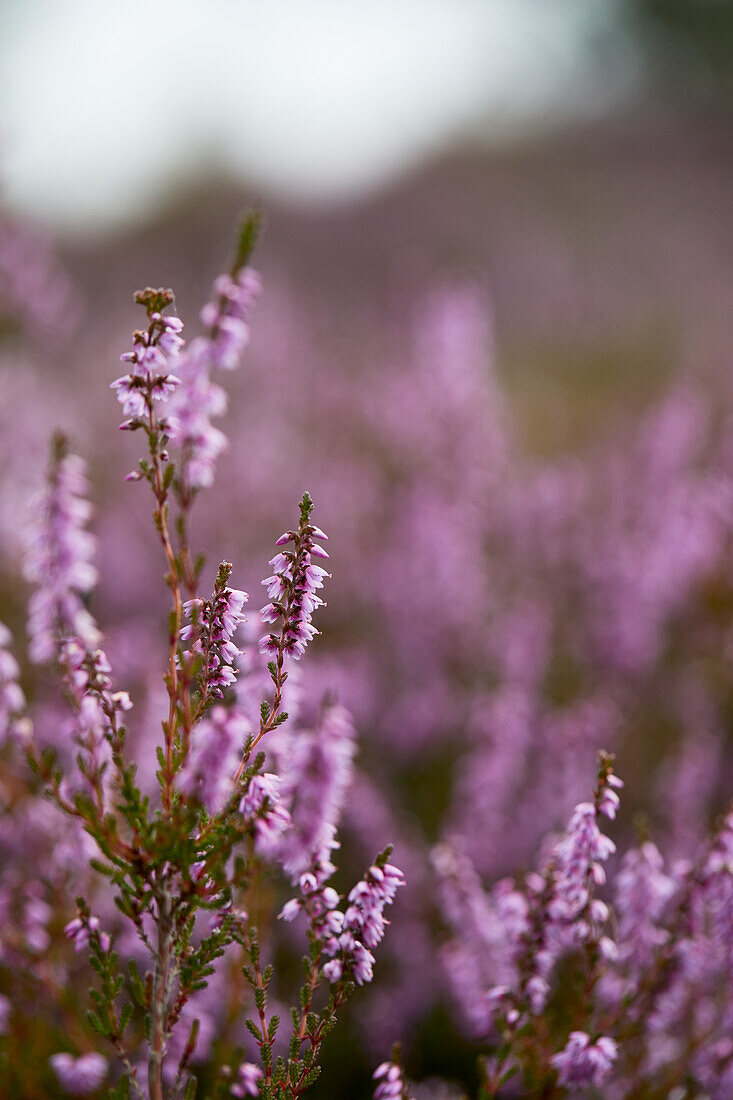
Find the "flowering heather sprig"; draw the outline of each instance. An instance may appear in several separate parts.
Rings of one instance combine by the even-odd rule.
[[[284,833],[291,824],[290,816],[280,797],[280,778],[274,773],[253,774],[239,805],[239,811],[246,824],[251,827],[254,833],[256,850],[265,857],[271,857],[278,849]]]
[[[224,808],[234,789],[233,778],[245,743],[251,731],[250,721],[237,711],[217,704],[196,726],[192,735],[192,745],[187,759],[178,777],[178,787],[182,792],[199,800],[211,815],[217,813]]]
[[[381,1063],[373,1073],[373,1079],[378,1082],[373,1095],[374,1100],[412,1100],[412,1095],[405,1080],[403,1068],[401,1064],[399,1046],[397,1046],[393,1052],[391,1060]]]
[[[527,938],[527,954],[520,964],[523,991],[529,1002],[528,1008],[535,1016],[542,1012],[550,992],[549,978],[552,967],[563,952],[584,946],[587,962],[585,993],[588,1000],[604,965],[618,956],[618,948],[608,932],[611,914],[605,902],[593,897],[595,887],[605,883],[604,862],[616,851],[615,844],[599,829],[599,815],[614,819],[620,801],[616,792],[624,783],[613,773],[613,757],[602,751],[599,755],[599,772],[593,802],[577,804],[571,817],[565,837],[556,847],[542,882],[542,888],[529,919],[534,933]],[[581,1004],[581,1009],[589,1012],[590,1004]]]
[[[615,818],[619,800],[616,790],[623,786],[623,782],[613,773],[611,756],[601,753],[598,782],[592,803],[581,803],[576,806],[567,828],[567,834],[556,849],[556,869],[554,877],[554,896],[550,906],[550,915],[557,924],[570,930],[575,943],[587,941],[592,937],[592,924],[604,924],[608,915],[607,907],[601,903],[594,908],[592,896],[594,886],[604,885],[606,876],[603,863],[617,850],[612,840],[600,831],[599,815]]]
[[[393,902],[397,889],[405,883],[401,871],[388,863],[390,848],[379,854],[363,879],[348,896],[351,904],[344,914],[338,907],[340,896],[327,882],[336,869],[329,856],[339,846],[332,831],[311,868],[299,878],[299,897],[289,900],[279,917],[289,923],[303,911],[309,920],[308,935],[311,951],[304,961],[306,980],[300,992],[300,1009],[291,1009],[292,1034],[287,1064],[280,1063],[272,1073],[271,1050],[275,1030],[265,1022],[264,997],[260,1002],[260,1032],[253,1023],[250,1029],[261,1049],[267,1077],[266,1089],[273,1081],[283,1092],[273,1094],[296,1099],[316,1077],[319,1068],[314,1064],[324,1037],[334,1024],[337,1010],[353,993],[355,986],[370,982],[373,976],[374,957],[366,945],[375,946],[382,936],[385,924],[383,908]],[[253,970],[245,973],[255,992],[264,987],[256,956],[252,952]],[[329,983],[329,998],[319,1013],[312,1009],[314,997],[324,981]],[[302,1043],[308,1043],[305,1056],[299,1056]],[[265,990],[269,979],[264,978]]]
[[[184,343],[180,333],[184,324],[176,317],[163,314],[163,310],[173,302],[171,290],[147,288],[135,293],[135,302],[147,308],[148,329],[135,331],[133,335],[133,350],[122,354],[121,361],[131,364],[129,373],[116,379],[109,386],[114,389],[127,419],[120,427],[130,430],[146,427],[152,431],[155,423],[154,402],[166,401],[180,383],[180,379],[168,369],[168,359],[176,356]],[[163,432],[168,425],[158,420],[158,426]]]
[[[591,949],[598,948],[605,958],[616,958],[617,949],[611,938],[601,934],[609,920],[610,910],[604,902],[593,899],[593,889],[605,883],[604,862],[615,853],[616,847],[611,838],[602,833],[599,824],[600,815],[614,819],[619,801],[616,791],[623,787],[623,781],[613,773],[613,757],[601,751],[598,783],[591,802],[580,802],[572,813],[565,838],[558,844],[552,861],[554,892],[548,908],[548,915],[558,940],[557,947],[586,943]]]
[[[97,646],[101,636],[94,620],[84,604],[96,581],[97,572],[93,564],[94,539],[86,529],[92,508],[85,497],[88,487],[83,459],[69,453],[64,436],[56,435],[53,444],[47,486],[34,505],[35,525],[31,535],[25,565],[25,576],[36,584],[36,588],[29,601],[28,631],[30,639],[29,652],[33,662],[44,663],[57,659],[62,641],[75,638],[85,649]]]
[[[297,660],[302,656],[309,642],[318,632],[312,625],[311,618],[314,610],[324,602],[317,594],[328,574],[325,569],[312,563],[312,557],[328,558],[328,554],[315,540],[327,540],[325,533],[308,522],[314,505],[307,492],[300,503],[300,523],[297,531],[286,531],[276,542],[276,546],[287,546],[292,543],[292,547],[277,554],[270,562],[273,567],[273,574],[262,582],[271,601],[260,610],[264,622],[280,624],[280,634],[271,633],[260,638],[260,651],[279,660],[286,654]]]
[[[25,695],[19,683],[20,670],[17,662],[9,648],[12,637],[7,627],[0,621],[0,746],[10,737],[25,741],[29,738],[32,727],[30,720],[25,716],[26,704]]]
[[[107,808],[107,771],[110,758],[119,762],[126,732],[121,716],[133,707],[127,691],[112,691],[111,667],[104,651],[100,649],[88,650],[75,639],[64,640],[60,648],[59,663],[65,688],[67,701],[73,713],[72,738],[82,751],[76,759],[80,772],[89,785],[99,811]],[[57,799],[65,796],[65,785],[59,787],[53,782]]]
[[[111,940],[108,934],[100,931],[100,923],[99,918],[89,913],[84,906],[77,914],[64,928],[65,935],[74,942],[74,952],[79,952],[87,947],[91,939],[95,939],[101,951],[105,953],[109,952],[111,948]]]
[[[614,908],[618,916],[619,970],[624,976],[623,993],[632,993],[637,988],[643,974],[654,964],[656,953],[669,940],[669,933],[663,926],[663,918],[666,907],[676,889],[675,879],[664,872],[664,859],[656,846],[649,839],[637,848],[631,849],[625,854],[615,878]],[[620,991],[614,990],[616,997]]]
[[[375,959],[370,949],[376,947],[383,937],[387,922],[383,915],[385,907],[392,904],[398,889],[406,883],[401,871],[387,862],[390,853],[388,849],[380,855],[361,881],[348,894],[349,905],[344,913],[336,908],[339,899],[335,891],[324,884],[334,869],[332,864],[322,856],[315,862],[313,871],[301,875],[299,882],[301,897],[288,903],[281,915],[285,920],[293,920],[302,907],[311,919],[314,937],[329,960],[323,967],[323,976],[333,985],[345,978],[362,985],[372,980]]]
[[[613,772],[613,757],[600,752],[598,780],[592,802],[577,805],[564,836],[552,846],[543,874],[528,872],[516,884],[509,879],[498,883],[489,894],[484,892],[469,861],[445,844],[434,851],[434,863],[442,881],[443,908],[456,936],[444,955],[454,987],[477,1031],[487,1033],[492,1022],[501,1039],[493,1057],[483,1062],[484,1091],[487,1096],[498,1096],[506,1078],[519,1068],[523,1073],[551,1039],[543,1015],[552,991],[551,978],[560,957],[582,955],[582,972],[571,1019],[586,1027],[594,1016],[593,989],[606,968],[618,958],[618,950],[608,931],[612,915],[606,903],[594,897],[595,887],[605,881],[604,863],[616,848],[599,827],[599,816],[615,817],[619,801],[616,791],[623,785]],[[563,1052],[555,1067],[565,1073],[586,1073],[585,1082],[600,1080],[611,1067],[616,1041],[606,1036],[582,1044],[577,1026]],[[588,1044],[592,1047],[586,1058],[582,1053]],[[552,1065],[552,1046],[546,1055]]]
[[[727,813],[693,864],[680,863],[673,870],[674,892],[660,919],[660,941],[647,966],[638,976],[638,983],[624,999],[616,999],[614,1017],[620,1034],[630,1048],[632,1060],[636,1053],[636,1073],[643,1077],[694,1081],[701,1091],[722,1099],[733,1087],[733,1045],[728,1041],[733,1015],[729,993],[733,972],[733,812]],[[628,953],[622,943],[622,958]]]
[[[192,494],[201,488],[210,486],[214,478],[216,459],[229,443],[223,432],[212,424],[212,417],[220,417],[227,410],[226,392],[211,379],[212,368],[231,370],[236,368],[249,338],[248,320],[251,307],[261,288],[259,276],[247,265],[259,232],[260,219],[256,211],[245,218],[240,229],[236,256],[230,273],[218,277],[214,284],[214,298],[201,310],[201,320],[207,329],[207,335],[195,338],[177,366],[182,380],[175,402],[175,423],[172,427],[171,436],[181,449],[180,492],[184,507],[190,503]]]
[[[348,788],[352,778],[356,736],[351,716],[345,708],[332,702],[326,702],[314,731],[296,730],[286,739],[284,751],[278,754],[282,760],[282,797],[292,816],[292,827],[284,834],[278,853],[278,859],[294,883],[312,865],[329,842],[333,828],[338,824]]]
[[[249,341],[249,315],[254,302],[261,292],[261,283],[258,273],[247,267],[243,267],[234,275],[221,275],[213,282],[214,298],[201,310],[201,321],[210,331],[210,353],[212,365],[226,371],[238,368],[241,356]]]
[[[236,681],[236,665],[241,653],[232,640],[239,625],[247,620],[241,610],[248,599],[247,592],[227,587],[233,569],[231,563],[222,562],[218,570],[212,600],[195,598],[182,605],[190,621],[180,632],[181,639],[189,643],[187,652],[201,655],[201,669],[199,677],[199,710],[203,709],[212,698],[221,697],[224,689]]]
[[[432,852],[432,863],[440,884],[440,898],[443,912],[455,936],[442,952],[445,969],[450,978],[452,990],[468,1020],[473,1033],[481,1038],[488,1034],[498,1012],[505,1003],[514,1023],[519,1016],[515,1005],[520,985],[518,964],[529,928],[527,897],[509,880],[502,880],[490,891],[484,891],[472,863],[456,842],[439,844]]]

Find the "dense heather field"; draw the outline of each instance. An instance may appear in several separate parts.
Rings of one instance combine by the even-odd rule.
[[[250,224],[227,253],[230,196],[182,209],[135,237],[58,257],[41,237],[7,219],[0,226],[0,619],[0,924],[0,1068],[9,1098],[84,1095],[323,1097],[587,1096],[726,1100],[733,1092],[733,818],[729,814],[733,709],[733,412],[727,331],[733,271],[724,160],[701,140],[688,151],[645,136],[497,161],[452,163],[361,210],[312,219],[274,210],[253,256]],[[172,285],[176,300],[132,291]]]

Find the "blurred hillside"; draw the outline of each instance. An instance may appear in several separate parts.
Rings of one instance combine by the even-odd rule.
[[[257,259],[267,287],[283,289],[309,323],[316,345],[353,363],[390,350],[417,297],[439,281],[467,278],[483,283],[493,302],[499,373],[513,398],[531,450],[555,450],[595,432],[620,409],[645,401],[672,370],[682,367],[710,380],[728,368],[730,303],[733,298],[733,210],[730,203],[733,133],[724,112],[696,111],[688,106],[684,111],[649,110],[635,118],[496,153],[472,151],[445,158],[367,200],[326,207],[294,207],[263,197],[268,227]],[[223,181],[214,181],[173,199],[165,218],[91,246],[66,246],[65,261],[88,297],[91,315],[127,306],[130,287],[158,282],[175,286],[182,315],[189,317],[226,257],[231,228],[242,206],[258,196]],[[265,347],[284,320],[265,311],[254,323],[254,348]]]

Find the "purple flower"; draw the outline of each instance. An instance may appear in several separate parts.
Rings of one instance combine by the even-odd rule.
[[[383,937],[386,921],[383,914],[384,908],[393,903],[397,891],[405,882],[402,872],[395,866],[386,863],[381,866],[375,865],[370,868],[362,880],[353,888],[348,897],[350,904],[343,916],[339,915],[338,925],[334,927],[335,912],[322,924],[326,933],[324,945],[327,953],[340,956],[344,968],[349,968],[357,984],[361,985],[371,981],[373,976],[374,957],[369,949],[375,947]]]
[[[230,1091],[233,1096],[240,1098],[247,1096],[256,1096],[259,1091],[259,1081],[263,1075],[262,1070],[252,1063],[244,1062],[238,1068],[236,1081],[230,1086]]]
[[[89,1053],[76,1057],[68,1053],[59,1053],[52,1056],[49,1061],[63,1089],[68,1092],[75,1095],[86,1095],[95,1091],[100,1086],[107,1074],[107,1061],[102,1055],[95,1053]]]
[[[100,948],[103,952],[108,952],[111,947],[111,939],[108,933],[100,932],[100,922],[98,917],[86,913],[82,913],[68,922],[64,929],[66,936],[74,942],[74,951],[78,952],[86,948],[90,940],[96,938]]]
[[[408,1095],[401,1066],[391,1061],[386,1061],[379,1065],[373,1074],[373,1079],[379,1082],[373,1094],[375,1100],[396,1100],[396,1098],[407,1098]]]
[[[32,729],[31,721],[23,715],[26,708],[25,696],[18,682],[20,671],[17,662],[9,649],[11,638],[10,630],[0,621],[0,746],[10,736],[25,741],[30,736]]]
[[[225,275],[218,278],[214,285],[216,297],[202,309],[201,319],[210,332],[205,336],[196,338],[176,366],[182,380],[174,404],[175,421],[170,434],[181,448],[183,480],[188,492],[212,485],[216,460],[228,443],[225,434],[211,423],[212,418],[222,416],[227,406],[226,393],[211,378],[211,369],[220,368],[230,370],[237,367],[249,336],[247,321],[252,304],[260,289],[259,276],[245,267],[235,278]]]
[[[135,427],[148,412],[152,415],[153,402],[166,401],[182,380],[168,369],[168,357],[176,357],[185,342],[180,335],[183,325],[177,317],[165,315],[161,312],[173,299],[170,291],[148,289],[135,295],[137,303],[145,305],[148,311],[148,329],[136,331],[133,335],[133,350],[122,355],[121,360],[131,365],[129,373],[118,378],[110,384],[123,408],[123,414],[128,418],[122,426],[128,428]]]
[[[301,523],[297,532],[286,532],[278,541],[279,546],[293,542],[292,549],[281,551],[270,560],[274,574],[262,581],[271,602],[263,607],[260,613],[264,622],[280,624],[280,637],[275,631],[260,638],[260,652],[275,657],[280,653],[288,654],[296,661],[302,656],[310,640],[319,633],[311,623],[312,612],[324,602],[317,594],[328,574],[325,569],[312,563],[312,556],[327,558],[328,554],[313,540],[327,536],[308,522],[313,503],[307,493],[301,504]]]
[[[212,365],[221,369],[232,370],[238,366],[241,355],[249,340],[248,320],[252,305],[261,292],[261,281],[259,275],[250,268],[245,267],[235,276],[221,275],[214,282],[215,298],[201,310],[201,321],[210,331],[210,352]]]
[[[662,918],[664,910],[675,889],[674,879],[664,873],[664,860],[655,845],[648,840],[637,849],[631,849],[625,854],[619,870],[615,877],[615,906],[618,917],[618,932],[620,959],[623,965],[629,969],[629,979],[635,986],[646,968],[653,964],[655,953],[668,939],[668,932],[663,928]]]
[[[211,814],[218,813],[226,804],[233,790],[233,777],[242,753],[244,742],[251,730],[250,722],[238,712],[221,706],[215,706],[192,731],[192,747],[185,765],[180,774],[179,787],[186,795],[197,797]]]
[[[191,643],[187,648],[187,652],[199,654],[202,659],[199,690],[202,699],[221,697],[224,688],[233,684],[236,678],[235,665],[241,655],[240,651],[232,641],[235,631],[246,619],[243,613],[243,608],[248,599],[247,592],[227,587],[233,566],[225,561],[219,566],[212,600],[193,599],[183,605],[190,621],[180,631],[181,640]]]
[[[29,653],[35,663],[45,663],[58,657],[60,646],[64,639],[75,638],[85,647],[94,648],[100,640],[100,633],[83,601],[96,583],[97,573],[93,563],[94,539],[85,528],[91,513],[90,505],[84,498],[87,488],[85,465],[79,457],[67,453],[65,441],[59,437],[56,441],[47,487],[35,503],[35,527],[30,539],[25,568],[27,578],[35,583],[36,588],[29,601],[28,631],[30,638]]]
[[[614,1040],[606,1036],[600,1036],[594,1042],[584,1031],[573,1031],[570,1035],[567,1043],[563,1051],[553,1056],[552,1061],[557,1071],[560,1084],[569,1086],[580,1085],[601,1085],[608,1077],[618,1056],[617,1045]]]
[[[283,834],[291,824],[290,815],[282,803],[279,792],[280,780],[273,772],[251,776],[246,792],[239,805],[239,811],[248,823],[253,827],[257,852],[267,858],[271,858],[278,850]]]
[[[579,803],[575,808],[567,828],[566,837],[556,846],[555,857],[557,865],[554,878],[555,890],[549,913],[559,923],[569,926],[576,922],[572,930],[576,942],[590,938],[591,926],[581,917],[593,915],[593,910],[589,909],[593,887],[605,883],[604,862],[617,850],[614,842],[599,829],[599,814],[614,818],[619,802],[616,790],[623,787],[623,782],[613,773],[609,757],[601,753],[601,769],[593,803]]]
[[[517,964],[529,928],[527,900],[510,880],[502,880],[490,891],[485,891],[471,862],[455,841],[437,846],[432,853],[432,863],[439,880],[441,908],[455,936],[443,951],[443,963],[452,991],[468,1021],[472,1032],[478,1036],[487,1034],[497,1014],[509,1010],[518,994],[520,981]],[[547,983],[537,984],[528,992],[536,997],[543,991]]]
[[[286,740],[281,765],[282,797],[290,812],[293,824],[283,835],[278,857],[294,883],[311,865],[330,838],[333,828],[337,825],[352,777],[355,751],[355,733],[350,714],[343,707],[331,704],[324,707],[319,723],[313,731],[297,730]]]

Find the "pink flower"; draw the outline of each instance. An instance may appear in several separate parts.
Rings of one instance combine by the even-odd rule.
[[[561,1085],[601,1085],[608,1077],[618,1056],[617,1045],[614,1040],[604,1035],[592,1042],[589,1035],[582,1031],[573,1031],[570,1035],[567,1043],[563,1051],[553,1056],[552,1061],[558,1072],[558,1079]]]
[[[252,1063],[244,1062],[240,1066],[237,1072],[237,1079],[231,1086],[230,1091],[233,1096],[240,1098],[251,1095],[256,1096],[259,1091],[259,1080],[263,1077],[262,1070]]]
[[[49,1061],[63,1089],[68,1092],[75,1095],[87,1095],[99,1088],[107,1073],[107,1061],[102,1055],[95,1053],[89,1053],[76,1057],[68,1053],[59,1053],[52,1056]]]

